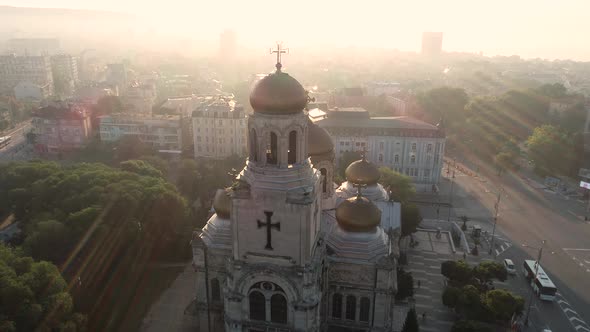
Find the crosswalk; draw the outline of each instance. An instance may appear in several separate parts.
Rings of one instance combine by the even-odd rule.
[[[575,310],[573,310],[571,306],[566,300],[561,293],[557,292],[556,295],[556,302],[559,306],[574,329],[578,332],[590,332],[590,327],[579,315]]]

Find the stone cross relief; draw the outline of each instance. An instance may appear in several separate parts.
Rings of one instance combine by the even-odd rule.
[[[267,236],[267,240],[266,244],[265,249],[269,250],[273,250],[273,248],[271,244],[271,232],[272,228],[274,228],[278,231],[280,231],[280,222],[274,223],[271,222],[271,220],[273,213],[272,211],[264,211],[264,212],[266,216],[266,222],[262,222],[258,219],[257,222],[258,228],[266,227]]]

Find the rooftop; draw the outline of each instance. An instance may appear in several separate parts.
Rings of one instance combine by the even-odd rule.
[[[320,126],[326,128],[335,127],[333,128],[342,127],[367,128],[401,129],[411,129],[434,130],[440,129],[435,125],[427,123],[423,121],[406,116],[388,117],[376,117],[370,118],[367,116],[366,118],[362,117],[333,117],[331,112],[327,119],[323,119],[316,121]]]

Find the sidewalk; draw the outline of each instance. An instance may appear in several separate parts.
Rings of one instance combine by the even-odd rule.
[[[449,242],[453,240],[448,237],[448,233],[443,232],[440,240],[436,238],[435,233],[427,231],[419,230],[413,235],[415,240],[418,241],[418,245],[412,248],[407,248],[408,262],[409,264],[403,268],[412,273],[415,282],[414,291],[414,295],[416,312],[419,318],[420,331],[431,332],[440,332],[449,331],[455,320],[455,315],[442,302],[442,293],[445,287],[445,278],[440,274],[441,263],[447,260],[454,260],[462,258],[462,254],[453,254]],[[409,238],[401,244],[403,246],[409,244]],[[426,313],[426,321],[422,320],[422,313]]]

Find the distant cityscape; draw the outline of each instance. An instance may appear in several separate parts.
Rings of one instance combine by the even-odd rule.
[[[79,50],[69,37],[23,37],[17,30],[0,42],[0,267],[10,271],[0,281],[0,330],[140,331],[419,331],[537,331],[590,331],[589,291],[590,258],[588,244],[590,212],[590,63],[567,60],[549,60],[445,51],[446,31],[423,31],[418,52],[350,47],[327,53],[288,47],[288,41],[272,43],[258,54],[245,51],[238,28],[220,31],[214,53],[197,56],[178,53],[174,49],[121,51],[100,44]]]

